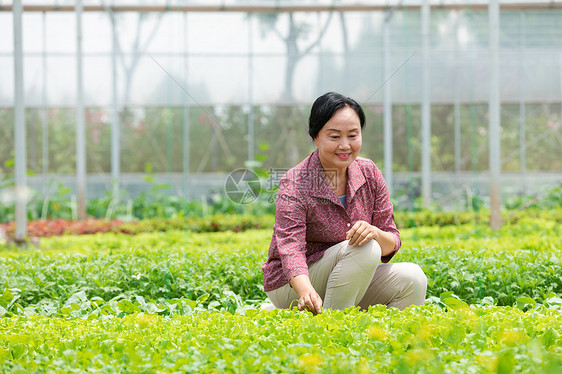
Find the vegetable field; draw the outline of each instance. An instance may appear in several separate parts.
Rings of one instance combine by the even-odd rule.
[[[114,233],[74,236],[67,235],[42,238],[41,249],[20,250],[0,244],[0,372],[147,372],[347,372],[557,373],[562,371],[562,227],[555,215],[544,214],[548,218],[524,217],[494,232],[485,224],[473,223],[445,226],[424,226],[401,229],[403,247],[392,261],[411,261],[421,265],[429,279],[426,305],[400,311],[376,305],[366,313],[353,308],[343,311],[325,311],[319,315],[287,310],[264,311],[259,309],[264,300],[261,265],[266,259],[272,229],[199,233],[184,230],[136,234]]]

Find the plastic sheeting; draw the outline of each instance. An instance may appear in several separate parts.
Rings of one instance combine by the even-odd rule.
[[[117,13],[117,27],[120,43],[118,59],[118,79],[119,101],[123,105],[152,106],[181,105],[190,100],[188,93],[200,104],[244,104],[248,102],[248,84],[252,73],[254,104],[308,102],[327,90],[341,91],[364,102],[382,103],[383,74],[382,12],[345,12],[342,19],[338,13],[320,12],[293,13],[292,30],[301,30],[294,46],[284,40],[291,30],[290,14],[282,13],[272,16],[258,13],[250,20],[247,14],[234,12],[212,13],[189,13],[186,17],[178,12],[140,14],[132,12]],[[562,34],[559,27],[562,10],[502,11],[500,23],[500,94],[502,102],[518,102],[523,88],[527,102],[558,101],[562,98],[561,77]],[[456,86],[462,102],[486,102],[488,98],[488,12],[466,9],[459,11],[433,9],[431,15],[431,102],[436,103],[452,103]],[[24,69],[26,106],[42,105],[42,74],[47,74],[47,98],[50,106],[72,106],[75,101],[75,15],[70,12],[48,12],[46,18],[46,39],[47,71],[42,70],[42,13],[27,11],[24,15]],[[401,8],[393,13],[390,28],[393,102],[421,102],[421,23],[419,10]],[[111,104],[111,29],[108,14],[88,11],[84,16],[84,85],[86,106],[106,106]],[[0,107],[13,107],[13,46],[11,42],[12,21],[10,12],[0,13],[0,58]],[[295,63],[291,91],[287,92],[287,76],[291,63]],[[253,72],[248,71],[248,58],[253,60]],[[249,34],[252,38],[253,51],[249,49]]]

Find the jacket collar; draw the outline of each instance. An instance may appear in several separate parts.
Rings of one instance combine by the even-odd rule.
[[[328,182],[328,178],[332,177],[330,173],[326,174],[319,159],[318,149],[313,152],[309,158],[308,170],[311,172],[308,180],[310,184],[309,189],[311,196],[327,199],[336,204],[341,204],[338,197],[333,189]],[[360,187],[367,182],[357,160],[354,160],[347,169],[347,180],[346,195],[347,205],[351,201]]]

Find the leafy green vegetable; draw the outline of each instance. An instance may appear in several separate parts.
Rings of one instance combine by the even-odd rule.
[[[409,372],[497,372],[509,369],[515,372],[545,372],[562,369],[561,334],[562,316],[559,312],[542,308],[525,313],[513,307],[477,307],[440,311],[433,306],[413,307],[402,312],[377,305],[365,313],[353,308],[343,311],[326,311],[316,316],[303,312],[285,310],[267,311],[248,311],[245,315],[220,312],[199,312],[183,316],[168,317],[138,313],[119,318],[60,319],[41,317],[17,317],[0,319],[0,371],[5,372],[23,370],[86,371],[171,372],[207,372],[211,371],[248,372],[386,372],[405,370]]]
[[[199,234],[177,231],[158,233],[145,233],[134,236],[119,234],[100,234],[75,237],[67,236],[42,239],[41,250],[20,252],[0,251],[0,290],[15,288],[22,290],[18,303],[23,307],[36,304],[43,300],[52,300],[63,303],[73,294],[83,290],[89,298],[99,297],[106,301],[121,295],[128,297],[138,295],[155,300],[160,299],[185,298],[194,300],[203,295],[209,295],[205,303],[220,302],[224,291],[231,291],[243,300],[263,300],[261,264],[266,260],[271,230],[249,230],[241,233],[228,232]],[[463,301],[470,304],[479,304],[484,297],[492,297],[498,305],[514,305],[519,297],[529,297],[542,303],[550,293],[562,294],[562,226],[550,220],[538,219],[523,219],[496,232],[483,225],[470,224],[444,227],[421,227],[402,230],[403,247],[392,261],[410,261],[421,265],[428,278],[428,296],[437,296],[450,290]],[[7,303],[0,303],[6,309]]]
[[[547,213],[542,217],[521,217],[492,232],[485,224],[471,222],[456,226],[418,227],[401,230],[403,247],[392,261],[413,261],[423,268],[429,280],[427,304],[402,311],[376,306],[364,313],[353,307],[345,311],[325,311],[317,316],[293,310],[259,311],[259,305],[264,299],[261,265],[266,259],[272,229],[206,233],[166,230],[132,236],[112,233],[78,236],[63,236],[42,239],[41,250],[16,251],[5,246],[0,248],[0,372],[307,372],[488,373],[532,372],[557,373],[562,371],[562,273],[562,230],[557,220]]]

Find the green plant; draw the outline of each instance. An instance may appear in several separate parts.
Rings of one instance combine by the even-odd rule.
[[[33,371],[108,371],[211,372],[216,370],[228,372],[260,372],[265,371],[295,373],[402,372],[455,373],[478,372],[516,372],[553,373],[562,369],[561,336],[562,315],[557,311],[542,308],[524,313],[517,308],[487,306],[472,308],[459,306],[444,312],[432,305],[410,308],[403,312],[379,306],[364,312],[351,308],[345,311],[325,311],[317,316],[292,310],[260,311],[247,309],[244,314],[237,313],[200,311],[185,315],[161,316],[158,305],[142,312],[136,311],[121,318],[95,317],[80,318],[26,317],[0,318],[0,329],[4,337],[0,342],[0,369],[4,372]],[[116,300],[113,307],[119,310],[135,309],[135,305]],[[179,304],[174,310],[184,308]],[[77,297],[77,303],[85,303]]]
[[[227,372],[423,372],[427,373],[506,372],[558,373],[562,368],[562,299],[562,235],[559,211],[522,211],[507,219],[501,230],[491,230],[486,222],[474,222],[475,212],[456,218],[449,215],[429,215],[425,212],[408,213],[416,223],[428,220],[442,226],[419,226],[401,229],[403,247],[392,261],[413,261],[423,268],[429,280],[427,305],[399,310],[378,305],[365,312],[352,307],[344,311],[325,310],[319,316],[293,310],[259,311],[259,305],[264,299],[261,265],[266,259],[272,229],[196,233],[166,229],[166,220],[154,220],[164,231],[131,235],[111,233],[77,236],[66,235],[41,239],[41,249],[17,250],[0,244],[0,372],[94,371],[105,372],[211,372],[215,370]],[[225,226],[239,223],[240,217],[227,215],[215,221]],[[216,229],[211,222],[197,221],[203,228]]]
[[[21,290],[23,306],[37,303],[44,298],[64,300],[74,293],[84,290],[89,297],[99,296],[106,301],[121,294],[131,293],[152,299],[185,297],[194,300],[204,294],[210,294],[208,302],[218,300],[223,289],[230,290],[245,300],[263,299],[261,264],[267,259],[267,251],[271,238],[271,228],[259,230],[233,231],[207,233],[203,232],[236,227],[241,223],[234,215],[232,224],[222,219],[223,228],[214,226],[213,221],[199,221],[198,234],[187,231],[170,231],[138,234],[134,236],[122,234],[103,234],[46,238],[41,240],[41,251],[13,252],[6,248],[0,258],[0,288],[17,288]],[[558,222],[542,218],[522,218],[498,231],[491,230],[487,224],[467,224],[417,227],[401,230],[403,246],[392,261],[410,261],[420,265],[428,277],[428,297],[451,291],[467,303],[478,303],[489,295],[500,305],[513,305],[519,297],[530,297],[539,302],[544,301],[551,292],[562,295],[562,231]],[[157,221],[166,226],[175,222]]]

